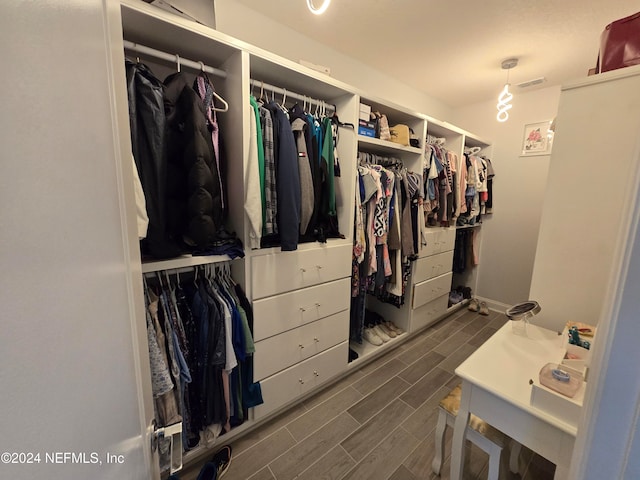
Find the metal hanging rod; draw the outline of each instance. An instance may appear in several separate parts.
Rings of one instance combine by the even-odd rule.
[[[170,62],[176,63],[180,66],[185,66],[197,70],[201,70],[222,78],[227,78],[227,72],[216,68],[204,65],[204,63],[195,61],[180,57],[178,54],[172,54],[158,50],[126,40],[123,41],[125,49],[149,56],[164,60]]]
[[[327,112],[335,112],[335,105],[326,102],[322,100],[317,99],[286,90],[286,89],[269,84],[255,79],[251,79],[250,82],[251,87],[267,90],[283,96],[284,99],[292,98],[304,102],[318,106],[323,107]]]

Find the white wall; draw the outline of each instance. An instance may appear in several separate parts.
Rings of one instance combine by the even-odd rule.
[[[554,86],[523,94],[514,93],[509,120],[503,124],[496,121],[496,99],[454,110],[452,114],[452,123],[491,141],[493,145],[491,158],[496,174],[493,183],[494,213],[484,217],[478,276],[477,295],[509,306],[528,299],[535,255],[544,194],[549,164],[549,156],[520,157],[524,125],[549,120],[555,117],[559,103],[560,87]]]
[[[215,0],[217,30],[296,62],[303,60],[330,67],[332,77],[351,85],[371,94],[441,120],[448,120],[452,110],[447,105],[395,79],[384,73],[326,46],[311,38],[303,35],[233,0]]]

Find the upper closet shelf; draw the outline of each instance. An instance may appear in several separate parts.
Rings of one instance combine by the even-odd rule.
[[[208,256],[197,256],[186,255],[173,259],[157,261],[153,261],[142,263],[142,272],[147,273],[159,271],[177,269],[187,267],[224,262],[231,261],[230,257],[226,255]]]
[[[377,153],[392,154],[400,152],[406,152],[414,154],[423,154],[422,149],[409,146],[405,146],[392,142],[372,137],[369,137],[358,135],[359,148],[360,147],[370,153]]]

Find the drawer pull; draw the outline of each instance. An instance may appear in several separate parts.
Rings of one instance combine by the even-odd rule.
[[[299,382],[300,384],[304,384],[305,383],[303,379],[301,378],[299,378]]]
[[[300,344],[299,343],[299,348],[302,349],[306,348],[303,346],[305,345]]]
[[[302,307],[300,307],[300,311],[303,313],[306,312],[306,309]]]
[[[314,376],[318,377],[319,375],[319,373],[318,372],[314,370],[313,372]]]
[[[323,268],[322,265],[316,265],[316,268],[319,270]]]
[[[319,343],[320,342],[318,338],[316,337],[314,337],[314,341],[317,343]]]
[[[320,303],[315,303],[316,308],[318,308],[322,305]]]
[[[306,269],[304,268],[300,268],[300,272],[303,273],[307,272],[306,271]]]

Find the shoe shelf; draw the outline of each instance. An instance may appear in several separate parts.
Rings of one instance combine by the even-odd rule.
[[[355,365],[361,366],[363,362],[367,363],[371,360],[395,347],[400,343],[404,342],[409,337],[405,331],[404,333],[400,334],[379,346],[374,345],[363,339],[362,345],[351,341],[349,347],[358,354],[358,358],[349,363],[349,367],[351,368]]]

